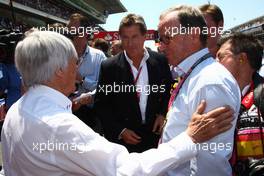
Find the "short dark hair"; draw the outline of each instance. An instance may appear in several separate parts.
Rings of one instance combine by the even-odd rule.
[[[203,14],[208,14],[212,17],[213,21],[217,24],[220,24],[218,23],[222,21],[223,23],[224,21],[224,19],[223,14],[221,10],[217,5],[211,4],[206,4],[199,7],[199,8]]]
[[[261,43],[255,36],[247,34],[239,33],[235,33],[233,34],[228,36],[220,39],[218,43],[218,47],[221,47],[224,43],[229,42],[231,45],[231,52],[236,55],[240,53],[246,53],[248,60],[250,65],[253,69],[258,70],[261,68],[262,64],[263,50],[263,46]]]
[[[109,45],[107,41],[103,39],[99,38],[98,38],[96,39],[95,39],[94,43],[94,47],[98,49],[100,49],[105,53],[107,53],[109,49]]]
[[[82,16],[84,15],[77,13],[75,13],[71,15],[69,19],[70,21],[73,20],[79,20],[80,24],[80,27],[85,27],[83,28],[90,27],[92,24],[89,19],[85,16]]]
[[[134,25],[138,25],[140,27],[140,31],[142,35],[145,35],[147,31],[147,28],[144,20],[142,16],[134,14],[129,14],[123,18],[120,23],[119,28],[119,34],[121,34],[121,31],[123,27],[129,27]]]

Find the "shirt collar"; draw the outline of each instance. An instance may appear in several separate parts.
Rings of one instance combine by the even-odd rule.
[[[250,88],[250,84],[246,85],[243,89],[241,95],[242,93],[242,97],[244,97],[249,90]]]
[[[72,102],[71,103],[70,99],[60,92],[50,87],[43,85],[37,85],[30,88],[29,93],[31,92],[32,93],[38,95],[43,95],[47,97],[53,101],[51,102],[53,102],[61,107],[66,110],[70,112],[71,112]]]
[[[87,44],[84,54],[81,56],[84,57],[90,52],[90,48]]]
[[[90,50],[90,47],[87,45],[83,54],[83,55],[80,57],[84,59],[85,57],[86,59],[86,55],[89,54]]]
[[[185,73],[187,73],[190,68],[191,68],[193,64],[206,54],[210,52],[209,51],[208,48],[203,48],[205,49],[200,50],[189,56],[185,59],[177,66],[176,67],[175,71],[177,72],[179,76],[181,76]]]
[[[178,79],[176,78],[181,77],[186,73],[177,66],[171,66],[170,71],[171,69],[172,78],[174,79]]]
[[[149,54],[146,48],[144,48],[144,54],[142,59],[140,65],[141,66],[146,62],[149,57]],[[133,65],[133,61],[129,58],[125,50],[124,53],[126,60],[130,63],[128,64]]]
[[[79,66],[80,64],[81,66],[81,64],[85,58],[86,59],[88,58],[86,56],[89,54],[90,50],[90,48],[87,44],[87,46],[84,53],[83,54],[80,58]]]

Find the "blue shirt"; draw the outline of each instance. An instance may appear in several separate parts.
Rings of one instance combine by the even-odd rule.
[[[82,92],[87,92],[92,91],[96,89],[99,76],[99,74],[101,63],[106,57],[102,51],[95,49],[91,47],[87,46],[87,47],[83,55],[80,59],[80,63],[79,68],[78,70],[81,76],[84,77],[83,83],[81,88],[80,88],[79,92],[84,93]]]
[[[21,77],[16,68],[14,64],[4,64],[0,63],[0,92],[8,91],[7,92],[6,104],[7,108],[8,108],[21,97]]]

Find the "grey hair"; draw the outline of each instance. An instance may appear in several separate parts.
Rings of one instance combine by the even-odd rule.
[[[177,16],[181,25],[184,27],[188,28],[197,27],[200,29],[200,42],[201,42],[203,46],[206,46],[207,40],[207,34],[203,33],[205,32],[201,32],[202,31],[207,27],[205,20],[202,13],[198,8],[186,5],[180,5],[169,8],[160,15],[160,20],[162,20],[166,16],[171,13],[173,12],[177,12]]]
[[[18,43],[15,50],[15,62],[16,66],[22,77],[23,82],[26,87],[29,87],[40,84],[44,84],[51,79],[54,75],[56,70],[63,69],[67,67],[70,59],[75,58],[77,59],[77,54],[73,44],[70,40],[62,35],[55,32],[47,31],[37,31],[31,33]]]

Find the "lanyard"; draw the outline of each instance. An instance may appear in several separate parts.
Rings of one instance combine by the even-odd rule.
[[[198,66],[200,63],[209,58],[213,56],[209,53],[206,54],[193,64],[191,68],[188,71],[183,77],[180,81],[177,86],[173,91],[169,101],[168,108],[168,112],[169,110],[169,108],[172,106],[173,102],[177,96],[179,92],[179,91],[183,84],[189,76],[196,66]]]
[[[178,94],[180,89],[185,81],[194,69],[197,66],[202,62],[207,59],[213,56],[209,53],[208,53],[206,54],[193,64],[191,68],[188,71],[183,77],[180,81],[177,86],[173,91],[169,101],[168,107],[168,111],[170,111],[169,110]],[[164,128],[167,122],[168,118],[168,112],[167,114],[167,115],[164,121],[162,128],[161,139],[160,137],[159,144],[163,143],[162,142],[162,137],[164,132]]]
[[[141,66],[138,71],[137,76],[136,74],[136,78],[134,78],[134,82],[135,86],[137,83],[142,70],[142,66]],[[132,69],[130,65],[130,67],[131,71],[133,75],[134,75]],[[133,77],[134,77],[134,76],[133,76]]]
[[[130,66],[130,70],[133,76],[134,80],[134,85],[136,86],[140,75],[142,70],[143,65],[142,67],[141,65],[136,76],[136,78],[134,78],[133,70],[132,69],[131,64]],[[136,91],[137,95],[138,101],[140,101],[140,92]]]

